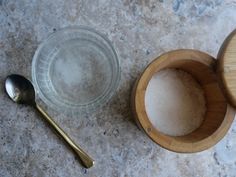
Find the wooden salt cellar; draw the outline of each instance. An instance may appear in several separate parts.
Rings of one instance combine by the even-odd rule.
[[[218,54],[218,60],[211,56],[200,51],[186,49],[171,51],[164,54],[156,58],[153,62],[148,65],[142,74],[137,80],[133,89],[131,101],[132,109],[135,119],[140,128],[155,142],[161,146],[167,149],[175,152],[190,153],[202,151],[209,148],[214,145],[224,137],[233,122],[235,114],[236,102],[236,29],[227,37]],[[174,68],[184,70],[190,74],[199,82],[203,89],[205,94],[207,111],[206,110],[205,118],[201,126],[189,134],[182,136],[172,136],[166,135],[157,130],[151,123],[147,115],[145,107],[145,91],[150,80],[154,73],[167,68]]]

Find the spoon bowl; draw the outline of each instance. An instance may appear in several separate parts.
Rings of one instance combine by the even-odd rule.
[[[35,93],[34,88],[32,84],[29,80],[24,77],[20,75],[12,74],[7,77],[5,83],[5,88],[8,95],[14,102],[22,104],[35,105]]]

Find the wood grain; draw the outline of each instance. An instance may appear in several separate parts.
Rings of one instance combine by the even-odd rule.
[[[161,146],[171,151],[188,153],[202,151],[216,144],[227,132],[234,118],[234,110],[227,102],[219,86],[214,69],[216,65],[216,60],[209,55],[199,51],[193,50],[176,50],[164,54],[155,59],[151,64],[149,64],[135,84],[132,95],[131,102],[132,109],[136,121],[148,136],[155,142]],[[204,90],[206,99],[207,109],[204,121],[200,127],[188,135],[175,137],[166,135],[157,130],[151,123],[147,115],[145,108],[145,93],[148,83],[153,75],[155,73],[166,68],[175,68],[183,70],[191,74],[200,84]]]

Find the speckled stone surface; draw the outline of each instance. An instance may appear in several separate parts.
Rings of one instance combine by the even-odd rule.
[[[174,0],[98,0],[0,0],[0,117],[0,177],[26,177],[58,176],[73,177],[77,176],[98,177],[131,177],[135,176],[150,177],[154,176],[167,177],[187,177],[191,176],[198,177],[231,177],[236,176],[236,125],[235,121],[227,135],[220,143],[206,151],[194,154],[181,154],[170,152],[153,143],[147,136],[138,129],[133,120],[129,105],[130,93],[134,81],[148,63],[163,52],[180,48],[190,48],[204,51],[216,57],[219,48],[224,39],[236,26],[236,0],[198,0],[194,1]],[[31,79],[31,61],[37,47],[51,32],[70,25],[85,25],[96,29],[105,34],[112,42],[120,58],[122,71],[120,85],[115,95],[103,109],[92,116],[74,117],[68,117],[49,109],[41,101],[40,103],[68,133],[79,144],[96,160],[95,166],[88,170],[84,169],[69,149],[55,134],[36,112],[29,107],[17,105],[10,101],[4,92],[4,78],[11,73],[19,73]]]

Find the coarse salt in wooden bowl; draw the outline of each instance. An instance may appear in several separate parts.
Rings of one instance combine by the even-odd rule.
[[[164,54],[155,59],[152,63],[148,65],[136,83],[132,93],[131,104],[135,119],[137,123],[152,140],[161,146],[169,150],[176,152],[190,153],[202,151],[207,149],[214,145],[224,137],[233,122],[235,113],[234,107],[236,106],[236,63],[236,36],[234,31],[228,37],[223,44],[218,56],[218,61],[211,56],[200,51],[186,49],[171,51]],[[153,75],[159,71],[168,68],[173,68],[182,70],[192,75],[203,88],[206,101],[206,111],[204,119],[200,127],[187,135],[179,136],[171,136],[163,133],[153,126],[147,114],[145,104],[145,95],[148,84]]]

